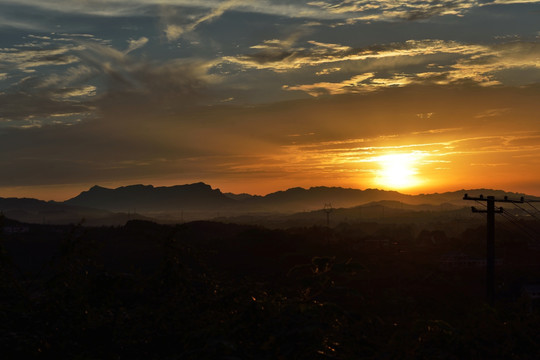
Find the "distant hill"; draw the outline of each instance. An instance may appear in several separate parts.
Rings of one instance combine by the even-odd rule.
[[[499,198],[506,196],[512,199],[526,198],[536,200],[540,198],[524,194],[485,189],[465,190],[444,193],[409,195],[397,192],[374,189],[363,190],[337,187],[312,187],[307,189],[298,187],[276,192],[264,196],[245,194],[223,193],[207,184],[200,182],[198,183],[165,187],[155,187],[151,185],[131,185],[112,189],[99,186],[95,186],[64,202],[47,202],[34,199],[0,199],[0,210],[8,217],[27,222],[37,222],[62,223],[77,222],[84,218],[88,224],[105,225],[114,225],[121,224],[130,219],[154,219],[163,222],[177,222],[228,217],[226,218],[280,214],[291,215],[297,213],[304,214],[320,210],[327,204],[331,204],[334,209],[351,209],[340,211],[343,215],[343,219],[352,217],[358,212],[378,214],[384,206],[386,216],[404,211],[415,212],[424,211],[428,212],[451,211],[474,204],[462,200],[465,192],[472,196],[485,195],[493,195]]]
[[[272,212],[291,213],[299,211],[319,209],[328,203],[341,207],[349,207],[375,201],[389,200],[415,203],[413,197],[396,192],[373,189],[361,190],[336,187],[314,187],[307,189],[298,187],[276,192],[263,196],[244,194],[223,193],[218,189],[212,189],[210,185],[201,183],[166,187],[155,187],[151,185],[134,185],[121,187],[113,189],[95,186],[73,198],[64,202],[65,204],[104,209],[110,211],[136,211],[142,213],[191,212],[189,211],[214,213],[219,212]]]
[[[79,223],[84,220],[84,224],[89,225],[122,225],[130,219],[148,219],[150,218],[135,214],[115,213],[104,210],[71,205],[63,203],[51,201],[45,201],[28,198],[0,198],[0,212],[8,218],[23,222],[29,223],[64,224]]]
[[[391,200],[382,200],[353,207],[337,208],[332,208],[330,212],[330,226],[333,227],[341,223],[375,222],[380,223],[405,223],[424,224],[442,221],[464,220],[467,225],[471,218],[480,219],[472,213],[466,204],[456,205],[448,203],[443,203],[438,205],[424,204],[415,205]],[[324,209],[320,208],[316,210],[297,212],[292,214],[276,213],[265,213],[259,214],[255,213],[216,218],[213,220],[229,223],[259,225],[271,228],[286,228],[318,225],[325,226],[327,221],[327,215]]]
[[[337,187],[312,187],[308,189],[297,187],[282,191],[275,192],[264,196],[256,196],[249,198],[244,198],[242,201],[245,206],[254,210],[259,210],[275,212],[294,212],[308,210],[320,209],[326,204],[331,204],[335,207],[350,207],[374,201],[389,200],[406,201],[411,197],[394,191],[387,191],[375,189],[362,190]]]
[[[276,192],[264,196],[245,194],[222,193],[219,189],[213,189],[210,185],[200,182],[198,183],[165,187],[155,187],[151,185],[132,185],[112,189],[96,186],[63,203],[67,204],[102,209],[110,211],[136,211],[140,213],[164,213],[195,212],[214,214],[219,212],[228,213],[248,213],[252,212],[285,213],[291,213],[314,210],[323,208],[325,204],[331,204],[336,208],[344,208],[357,206],[380,201],[392,201],[400,204],[440,206],[442,204],[451,204],[459,207],[468,205],[462,200],[465,193],[472,195],[494,195],[499,197],[508,196],[512,198],[524,197],[538,199],[524,194],[510,193],[498,190],[480,189],[431,194],[409,195],[393,191],[374,189],[363,190],[337,187],[312,187],[308,189],[298,187]]]
[[[183,210],[196,211],[202,211],[228,209],[235,205],[236,201],[226,196],[217,189],[212,189],[208,184],[200,183],[167,187],[155,187],[151,185],[134,185],[121,187],[113,189],[95,186],[73,198],[65,201],[66,204],[104,209],[111,211],[136,211],[142,213],[165,212],[179,212]]]
[[[364,190],[336,187],[312,187],[308,189],[298,187],[272,193],[265,196],[249,196],[245,194],[237,195],[236,199],[240,201],[247,209],[276,212],[293,212],[320,209],[326,204],[330,204],[334,207],[345,208],[357,206],[373,202],[392,201],[397,204],[426,205],[440,206],[442,204],[447,204],[459,207],[470,205],[463,201],[463,196],[467,193],[472,196],[482,195],[493,195],[499,198],[506,196],[513,199],[518,199],[523,196],[529,199],[540,199],[540,198],[524,194],[485,189],[461,190],[452,192],[414,195],[403,194],[398,192],[375,189],[368,189]]]
[[[540,200],[540,197],[533,196],[522,193],[507,192],[502,190],[484,189],[471,189],[469,190],[462,190],[451,192],[427,194],[422,194],[414,196],[413,202],[418,204],[422,203],[437,204],[444,203],[461,204],[463,203],[462,199],[465,194],[472,196],[484,195],[485,196],[494,196],[499,199],[502,199],[505,195],[510,199],[518,200],[523,197],[529,200]]]

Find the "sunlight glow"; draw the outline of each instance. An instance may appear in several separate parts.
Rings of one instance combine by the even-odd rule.
[[[381,167],[376,172],[375,182],[380,186],[393,189],[400,189],[411,188],[420,185],[423,181],[418,176],[418,168],[419,162],[424,155],[419,152],[412,153],[388,154],[376,157],[371,160],[375,161]]]

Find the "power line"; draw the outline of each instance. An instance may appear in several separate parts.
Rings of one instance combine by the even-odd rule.
[[[516,227],[527,237],[531,240],[534,241],[538,241],[536,237],[532,234],[534,231],[526,226],[515,219],[515,217],[506,210],[503,210],[502,216],[509,222]]]
[[[513,214],[509,211],[507,209],[503,209],[503,211],[501,214],[506,220],[516,227],[527,237],[531,240],[535,242],[539,241],[538,237],[536,234],[536,229],[532,228],[527,222],[516,219],[517,215]],[[518,201],[507,201],[510,202],[519,209],[525,212],[536,219],[536,220],[540,220],[535,216],[529,212],[518,205],[522,200]],[[523,200],[523,203],[527,203],[537,210],[539,210],[535,207],[528,201]],[[485,207],[486,205],[477,201],[477,202],[481,204]]]
[[[533,217],[537,220],[540,220],[532,213],[531,213],[517,204],[514,204],[514,206],[515,206],[523,211],[529,215]]]
[[[538,212],[540,213],[540,210],[533,205],[532,206],[532,202],[530,201],[526,201],[526,203]]]
[[[496,202],[510,203],[528,214],[538,220],[536,216],[518,205],[519,204],[527,203],[537,210],[530,202],[540,202],[535,200],[530,200],[526,201],[523,196],[518,200],[509,199],[506,195],[503,199],[497,199],[493,196],[484,197],[482,194],[478,197],[469,197],[468,194],[464,194],[463,200],[471,200],[481,204],[487,208],[484,210],[479,210],[472,206],[472,212],[482,213],[486,213],[487,217],[486,250],[486,288],[487,298],[490,305],[493,305],[495,290],[494,272],[495,254],[495,245],[494,241],[495,227],[495,213],[500,213],[503,217],[517,226],[529,237],[535,241],[537,241],[535,236],[530,234],[529,230],[525,230],[525,225],[520,223],[506,210],[501,207],[497,209],[494,207]],[[536,233],[533,229],[532,234]]]
[[[518,228],[528,238],[533,241],[539,241],[535,234],[535,230],[527,225],[527,223],[521,222],[516,219],[515,216],[506,209],[500,208],[504,211],[501,214],[506,220]],[[524,209],[517,204],[519,203],[527,203],[537,210],[539,210],[530,203],[532,201],[526,201],[522,198],[518,201],[509,200],[506,196],[502,201],[511,203],[518,208],[523,211],[527,213],[533,217],[538,220],[535,216]],[[475,202],[485,207],[487,205],[477,200]]]

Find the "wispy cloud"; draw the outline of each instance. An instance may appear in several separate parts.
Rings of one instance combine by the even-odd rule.
[[[123,87],[122,83],[111,87],[106,96],[117,105],[108,109],[103,102],[95,101],[101,108],[101,118],[71,126],[46,126],[22,129],[11,128],[0,131],[0,153],[9,153],[10,157],[0,157],[0,186],[102,182],[114,180],[120,183],[129,183],[134,180],[169,179],[174,182],[192,179],[217,179],[250,183],[263,179],[274,184],[308,184],[315,179],[317,184],[339,180],[343,184],[357,184],[361,187],[377,186],[371,182],[378,165],[372,159],[383,154],[420,152],[424,155],[418,169],[420,176],[455,180],[455,172],[469,171],[470,176],[482,175],[471,170],[471,163],[501,164],[518,162],[527,166],[536,160],[539,147],[538,130],[532,133],[531,128],[538,127],[535,110],[536,96],[522,96],[526,91],[522,89],[489,88],[455,91],[442,88],[412,88],[407,91],[384,90],[360,96],[354,95],[301,101],[248,107],[225,106],[173,109],[171,103],[175,100],[182,101],[181,85],[176,84],[178,91],[161,104],[175,111],[168,113],[156,106],[158,98],[152,98],[149,91],[128,92],[129,86]],[[128,73],[120,74],[130,81],[147,76],[146,88],[174,74],[183,75],[177,64],[171,64],[169,69],[147,70],[131,63]],[[63,104],[52,118],[62,124],[74,117]],[[480,112],[511,108],[506,114],[485,118],[475,118]],[[505,127],[492,128],[493,121],[504,121]],[[520,98],[522,109],[516,106],[513,98]],[[499,166],[500,171],[506,171],[505,166]],[[194,68],[184,67],[186,73]],[[34,125],[29,119],[26,126]],[[36,170],[44,174],[37,177]],[[119,101],[113,101],[117,93]]]
[[[184,33],[190,32],[196,29],[199,25],[203,23],[212,21],[222,15],[228,10],[235,7],[244,5],[246,1],[240,0],[225,0],[215,7],[211,8],[210,12],[207,13],[190,23],[185,25],[167,24],[164,31],[168,40],[171,41],[179,39]]]
[[[383,46],[376,49],[352,49],[322,53],[318,48],[311,51],[291,52],[288,57],[284,57],[279,61],[267,57],[263,63],[260,57],[247,61],[245,56],[241,62],[244,66],[270,69],[274,71],[291,71],[303,67],[315,67],[332,63],[340,63],[340,70],[347,63],[363,63],[369,60],[370,64],[360,67],[370,70],[379,70],[352,76],[346,80],[297,85],[284,85],[282,89],[304,91],[313,96],[325,94],[337,94],[372,91],[384,87],[405,86],[411,84],[429,84],[446,85],[469,82],[485,86],[500,85],[504,83],[497,75],[511,68],[525,73],[522,77],[514,76],[513,81],[525,85],[530,81],[526,71],[537,72],[540,67],[538,60],[540,56],[540,42],[515,42],[492,45],[475,45],[429,40],[427,41],[411,41],[404,44],[395,44]],[[383,62],[390,58],[421,59],[416,64],[416,72],[404,72],[394,73],[387,71],[395,67],[396,62],[391,62],[387,68]],[[444,65],[436,65],[431,62],[433,56],[438,54],[443,55]],[[419,71],[422,62],[425,70]],[[328,73],[323,70],[316,75]],[[371,74],[367,78],[362,74]],[[453,58],[454,63],[447,63]]]
[[[492,0],[490,1],[484,1],[483,0],[482,5],[501,4],[528,4],[539,3],[540,1],[536,0]]]
[[[349,23],[357,21],[370,21],[415,20],[444,15],[462,16],[475,7],[499,4],[538,3],[532,0],[506,0],[484,1],[454,0],[437,0],[400,1],[386,0],[377,1],[365,0],[343,0],[321,1],[299,0],[291,2],[278,0],[199,0],[195,2],[190,0],[101,0],[90,2],[76,2],[68,0],[53,0],[49,1],[27,0],[3,0],[5,4],[33,6],[46,10],[67,13],[74,13],[98,16],[132,16],[139,15],[146,16],[159,6],[209,9],[208,13],[193,22],[185,28],[177,31],[191,31],[201,23],[211,20],[222,15],[224,11],[231,10],[276,15],[293,18],[308,18],[315,19],[345,21]],[[171,36],[174,32],[171,27]]]
[[[12,49],[0,50],[0,66],[5,69],[16,69],[24,71],[30,71],[35,68],[42,66],[56,66],[72,64],[78,61],[77,57],[70,54],[70,52],[76,49],[74,46],[64,46],[66,47],[43,48],[34,48],[18,49],[14,48]]]
[[[66,88],[56,92],[57,93],[52,96],[57,96],[57,97],[65,99],[79,97],[88,97],[95,96],[96,94],[96,86],[90,85],[85,85],[87,86],[82,86],[78,88]]]
[[[376,1],[378,2],[363,0],[341,0],[337,1],[313,1],[308,4],[319,7],[331,13],[349,15],[351,21],[360,20],[393,20],[400,19],[413,20],[424,19],[435,16],[452,15],[460,16],[472,8],[478,6],[478,1],[458,0],[450,0],[432,1],[428,0],[420,1],[403,1],[399,2],[388,0]],[[353,14],[359,14],[355,18]]]
[[[538,60],[540,56],[540,42],[512,42],[488,46],[482,51],[469,57],[463,57],[455,63],[443,70],[426,72],[417,74],[419,79],[431,79],[438,84],[449,84],[464,81],[471,81],[484,86],[498,85],[502,85],[504,82],[498,79],[498,74],[504,71],[513,69],[524,72],[528,69],[536,73],[540,67]],[[515,76],[513,80],[522,85],[530,84],[529,76],[525,73],[522,77]]]
[[[125,51],[124,53],[127,54],[146,45],[148,42],[150,40],[146,37],[142,37],[138,39],[129,39],[128,42],[128,47]]]
[[[349,139],[345,141],[325,142],[286,146],[277,158],[290,171],[294,168],[308,174],[317,174],[322,177],[336,173],[342,178],[351,178],[373,186],[381,185],[376,183],[381,164],[389,156],[413,157],[415,172],[423,182],[435,179],[440,183],[444,182],[441,177],[455,178],[465,168],[472,174],[483,169],[474,170],[470,167],[500,167],[503,172],[513,166],[517,157],[527,156],[540,150],[540,137],[527,134],[511,133],[503,135],[462,137],[461,133],[452,132],[448,134],[445,129],[435,129],[425,132],[412,143],[406,140],[412,134],[403,134],[393,138],[392,143],[406,142],[402,145],[388,145],[388,139],[384,137],[365,139]],[[446,141],[432,141],[434,136],[440,137],[444,132]],[[471,162],[472,159],[482,159],[482,162]]]
[[[46,27],[39,25],[35,20],[29,19],[24,19],[13,17],[5,16],[0,13],[0,28],[13,28],[25,30],[30,31],[46,31]]]
[[[284,85],[282,89],[294,91],[295,90],[300,91],[304,91],[315,97],[321,95],[327,94],[332,95],[354,92],[359,92],[359,89],[367,89],[368,87],[371,89],[373,88],[365,82],[367,80],[374,77],[374,73],[367,73],[365,74],[357,75],[347,80],[338,83],[326,82],[321,82],[313,84],[292,86]]]
[[[202,23],[216,16],[211,14],[220,15],[220,11],[225,11],[229,9],[290,17],[335,18],[335,15],[328,14],[326,10],[311,6],[308,1],[301,0],[292,2],[277,0],[199,0],[195,2],[191,0],[100,0],[90,2],[75,2],[68,0],[51,0],[47,1],[31,0],[3,0],[7,4],[32,6],[51,11],[65,12],[98,16],[123,16],[148,15],[149,10],[161,6],[207,9],[211,10]]]
[[[0,153],[9,154],[0,158],[0,185],[57,183],[170,177],[175,182],[187,173],[199,179],[213,175],[253,182],[254,176],[273,180],[304,177],[311,182],[325,176],[334,184],[342,179],[369,180],[363,174],[373,174],[374,158],[388,152],[423,152],[425,162],[447,161],[444,170],[467,173],[471,164],[496,164],[497,172],[519,157],[522,166],[538,165],[539,144],[537,110],[540,45],[532,4],[540,1],[494,0],[380,0],[107,0],[83,1],[61,0],[2,0],[0,6],[0,27],[4,30],[0,50]]]
[[[348,61],[359,61],[371,59],[380,59],[394,57],[400,57],[423,56],[443,53],[450,54],[470,55],[485,52],[489,49],[482,45],[463,44],[453,41],[429,40],[411,40],[404,42],[370,46],[363,48],[353,48],[336,44],[324,44],[313,41],[309,42],[312,46],[308,48],[298,47],[285,48],[276,46],[272,47],[260,45],[254,48],[263,50],[258,52],[234,57],[224,57],[225,61],[241,65],[246,68],[265,69],[276,71],[282,71],[300,68],[306,66],[316,66]]]
[[[124,52],[88,36],[77,36],[71,39],[68,34],[50,36],[31,37],[36,41],[29,46],[0,49],[0,66],[9,71],[1,79],[11,82],[0,95],[0,118],[11,127],[45,124],[65,121],[71,123],[73,117],[57,118],[63,114],[80,114],[80,119],[94,116],[106,109],[125,106],[130,103],[143,108],[145,103],[151,111],[166,111],[179,106],[191,106],[207,95],[205,89],[207,82],[216,81],[216,75],[207,74],[213,63],[200,60],[170,60],[162,62],[155,62],[131,56],[132,52],[144,46],[149,40],[145,37],[128,40],[128,47]],[[49,71],[36,71],[37,68],[46,66]]]

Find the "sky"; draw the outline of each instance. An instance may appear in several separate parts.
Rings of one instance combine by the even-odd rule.
[[[0,0],[0,197],[34,197],[46,200],[65,200],[96,184],[110,188],[138,183],[165,186],[203,181],[225,192],[264,194],[293,187],[328,186],[389,189],[411,194],[452,191],[460,189],[489,188],[540,195],[540,1],[514,0],[417,0],[413,1],[329,0]]]

